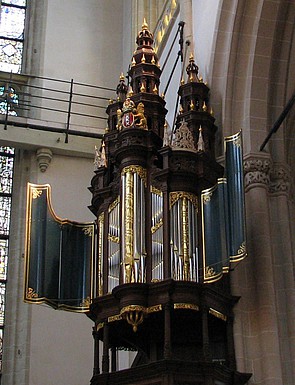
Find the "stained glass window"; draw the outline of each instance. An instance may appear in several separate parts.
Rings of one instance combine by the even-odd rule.
[[[9,0],[1,2],[0,23],[0,70],[8,72],[20,73],[21,69],[23,49],[24,39],[25,13],[26,13],[26,0]]]
[[[11,213],[12,186],[13,180],[14,152],[14,148],[8,147],[0,146],[0,374],[2,370],[2,354],[3,336],[4,324],[5,302],[5,295],[7,275],[8,250],[9,242],[9,229]]]
[[[19,101],[19,96],[16,92],[14,88],[11,86],[6,85],[2,85],[1,87],[0,85],[0,114],[4,114],[8,113],[8,115],[12,115],[16,116],[17,114],[16,108],[18,107]]]

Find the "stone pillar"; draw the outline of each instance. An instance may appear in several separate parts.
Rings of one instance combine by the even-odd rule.
[[[193,31],[192,24],[192,0],[179,0],[180,8],[180,20],[185,22],[184,29],[184,45],[188,42],[190,42],[188,49],[188,53],[186,56],[186,60],[185,67],[188,63],[190,53],[194,53],[193,33],[191,32]]]
[[[283,376],[283,383],[287,384],[289,378],[295,378],[295,309],[293,305],[295,301],[294,262],[292,255],[293,254],[292,243],[285,240],[292,240],[292,219],[291,202],[294,197],[294,192],[292,188],[291,170],[285,163],[274,163],[271,170],[269,190],[270,198],[270,209],[272,229],[272,241],[273,255],[274,277],[276,285],[276,303],[280,336],[280,351]]]
[[[241,295],[241,299],[236,307],[235,338],[237,367],[239,371],[253,372],[252,381],[266,385],[278,384],[282,385],[282,371],[280,362],[278,324],[273,259],[273,241],[271,227],[270,205],[268,193],[270,178],[271,163],[268,156],[249,154],[244,161],[245,179],[247,225],[248,258],[240,265],[232,275],[232,287],[234,295]]]

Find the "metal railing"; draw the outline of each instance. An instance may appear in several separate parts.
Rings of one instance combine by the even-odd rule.
[[[29,128],[65,133],[65,141],[67,144],[69,135],[75,135],[97,137],[101,137],[101,131],[106,127],[107,117],[105,110],[109,100],[115,96],[115,89],[99,86],[76,82],[72,79],[69,81],[45,77],[14,74],[0,73],[0,85],[2,92],[0,95],[0,103],[2,108],[3,118],[0,122],[4,124],[4,129],[7,129],[8,125],[14,125],[25,126]],[[16,118],[11,119],[12,116],[17,117],[27,118],[26,123],[22,122]]]

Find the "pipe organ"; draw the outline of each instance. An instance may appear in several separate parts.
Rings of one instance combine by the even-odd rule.
[[[121,261],[120,242],[120,201],[118,197],[110,206],[108,210],[108,291],[110,291],[119,284],[120,274],[120,265]],[[101,265],[103,265],[103,261],[100,261]]]
[[[163,265],[164,261],[163,254],[163,195],[161,191],[151,186],[151,194],[152,210],[151,214],[152,222],[151,228],[152,240],[152,248],[151,269],[152,273],[151,277],[153,282],[163,279]]]
[[[93,334],[95,343],[94,374],[90,385],[110,384],[143,385],[154,383],[161,385],[179,384],[198,385],[222,384],[227,385],[244,385],[249,378],[249,374],[239,373],[235,370],[233,334],[233,308],[239,297],[230,296],[229,282],[224,275],[230,271],[229,264],[246,257],[241,153],[242,145],[240,133],[226,139],[225,169],[215,160],[214,145],[216,128],[209,104],[209,88],[198,76],[198,68],[192,55],[186,68],[187,80],[182,79],[178,92],[180,104],[175,126],[169,133],[165,119],[166,111],[164,99],[159,93],[161,71],[157,55],[153,47],[153,36],[144,22],[136,40],[137,45],[129,69],[129,89],[121,75],[116,99],[110,101],[107,108],[108,124],[103,140],[97,169],[91,183],[92,200],[90,208],[97,218],[97,293],[90,306],[88,315],[95,323]],[[116,349],[137,351],[131,369],[120,371],[116,358]],[[101,372],[99,362],[99,341],[103,341],[103,350]]]
[[[182,280],[198,282],[199,278],[198,264],[198,233],[197,229],[198,213],[197,206],[198,208],[197,197],[195,195],[183,192],[174,192],[170,194],[170,206],[171,248],[171,277],[176,280]]]

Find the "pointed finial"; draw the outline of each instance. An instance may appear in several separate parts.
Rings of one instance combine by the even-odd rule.
[[[101,166],[105,166],[106,168],[107,164],[106,156],[105,147],[105,143],[106,142],[102,141],[101,157]]]
[[[108,133],[109,131],[109,127],[106,127],[105,129],[105,133]]]
[[[204,100],[202,107],[202,109],[205,113],[207,110],[207,106],[205,101]]]
[[[95,144],[95,149],[94,164],[94,170],[96,170],[100,167],[101,159],[101,154],[96,145]]]
[[[165,121],[164,128],[163,146],[164,147],[169,146],[169,141],[168,126],[167,121]]]
[[[126,80],[125,79],[125,77],[123,73],[124,72],[121,72],[119,80],[122,81]]]
[[[135,66],[136,64],[135,58],[133,56],[131,66]]]
[[[158,94],[158,89],[156,83],[153,89],[153,92],[154,94]]]
[[[156,63],[154,55],[153,55],[151,60],[151,64],[155,65],[154,64]]]
[[[204,142],[202,134],[202,128],[200,124],[199,131],[199,136],[197,146],[197,150],[198,152],[203,151],[204,151]]]
[[[142,83],[140,88],[140,92],[145,92],[146,91],[146,87],[145,87],[144,83]]]
[[[133,95],[133,90],[131,86],[129,86],[129,91],[128,89],[127,97],[129,97]]]
[[[210,113],[213,117],[214,116],[214,112],[212,106],[210,109]]]
[[[163,92],[161,95],[162,100],[163,99],[165,99],[165,94]]]
[[[184,78],[182,77],[180,84],[183,85],[185,84]]]
[[[195,104],[194,106],[194,102],[195,101],[191,100],[190,105],[190,110],[194,110]]]
[[[145,63],[146,61],[144,53],[141,60],[141,63]]]
[[[200,74],[199,81],[200,82],[202,83],[203,82],[203,78]]]
[[[187,67],[186,66],[186,70],[188,77],[189,82],[198,82],[198,66],[195,64],[194,59],[193,53],[191,53],[189,59],[189,63]]]
[[[183,112],[183,107],[180,103],[179,113],[182,114]]]
[[[144,18],[142,26],[142,30],[147,30],[148,29],[148,25],[145,18]]]
[[[115,101],[113,99],[109,99],[109,104],[108,102],[109,105],[113,103]]]

